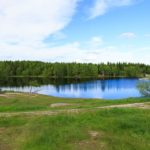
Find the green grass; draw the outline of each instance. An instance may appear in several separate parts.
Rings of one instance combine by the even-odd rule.
[[[0,112],[7,112],[30,111],[49,110],[65,109],[76,108],[91,108],[101,106],[111,105],[118,104],[122,104],[140,102],[145,102],[150,101],[150,97],[148,98],[132,98],[117,100],[110,100],[92,99],[82,99],[60,98],[48,96],[40,95],[34,95],[25,93],[15,94],[15,92],[13,96],[12,92],[10,96],[7,92],[5,97],[0,96]],[[50,107],[51,103],[52,105],[54,103],[66,103],[71,104],[70,106],[60,107],[54,108]]]
[[[7,112],[14,112],[48,110],[52,110],[76,108],[90,108],[83,111],[77,114],[73,113],[64,113],[51,116],[41,115],[43,116],[34,116],[30,115],[26,116],[14,116],[0,117],[0,150],[94,150],[146,150],[150,149],[150,109],[122,108],[99,109],[94,109],[95,107],[100,106],[104,106],[118,104],[122,104],[140,102],[145,102],[150,101],[150,98],[132,98],[121,100],[111,100],[89,99],[70,99],[52,97],[41,95],[31,95],[26,93],[14,94],[3,93],[4,95],[0,97],[0,113]],[[54,103],[68,103],[73,105],[71,106],[52,108],[49,105]]]
[[[119,109],[115,109],[105,110],[96,110],[93,112],[86,112],[78,114],[63,114],[55,116],[27,117],[16,117],[0,118],[0,145],[1,150],[7,150],[5,149],[14,150],[89,150],[93,149],[98,150],[102,149],[103,150],[146,150],[150,149],[150,110],[134,109]],[[95,132],[98,134],[93,137],[89,132]]]

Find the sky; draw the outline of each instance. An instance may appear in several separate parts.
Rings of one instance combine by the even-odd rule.
[[[0,0],[0,60],[34,60],[50,62],[77,62],[86,63],[117,62],[129,62],[150,64],[150,0],[22,0],[24,1],[16,0]]]

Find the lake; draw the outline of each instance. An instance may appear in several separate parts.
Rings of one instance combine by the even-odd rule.
[[[46,79],[48,80],[38,79],[38,81],[39,87],[32,87],[27,84],[29,80],[25,79],[21,79],[13,78],[14,79],[1,80],[0,85],[2,90],[10,90],[17,91],[28,92],[31,90],[41,94],[49,95],[58,97],[75,98],[91,98],[110,99],[128,98],[131,97],[140,97],[141,95],[136,87],[136,86],[139,81],[139,79],[135,78],[123,78],[99,80],[77,81],[72,82],[70,81],[60,81],[52,80]]]

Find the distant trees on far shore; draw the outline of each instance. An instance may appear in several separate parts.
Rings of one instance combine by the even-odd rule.
[[[150,74],[150,65],[141,64],[127,63],[109,63],[105,64],[103,63],[99,64],[85,63],[49,63],[37,61],[0,61],[0,77],[15,77],[13,76],[20,77],[39,77],[60,78],[86,78],[115,77],[142,77],[146,75],[146,74]]]

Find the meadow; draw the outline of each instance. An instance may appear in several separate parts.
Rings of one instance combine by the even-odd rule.
[[[0,95],[0,150],[93,150],[91,149],[100,150],[146,150],[150,149],[150,111],[148,106],[146,109],[136,107],[122,108],[100,108],[111,105],[119,105],[138,103],[145,102],[150,107],[150,98],[132,98],[121,100],[113,100],[87,99],[68,99],[52,97],[42,95],[22,93],[5,93]],[[67,110],[60,113],[52,115],[47,114],[47,115],[41,113],[44,111],[54,111],[56,112],[60,110]],[[20,113],[22,112],[37,112],[38,110],[38,115],[30,114],[26,115]],[[66,106],[60,106],[52,107],[51,108],[52,104],[71,104]],[[5,113],[10,114],[15,112],[19,114],[15,116],[7,115],[1,115]],[[71,109],[83,110],[78,112],[67,112]],[[95,108],[99,107],[99,109]]]

